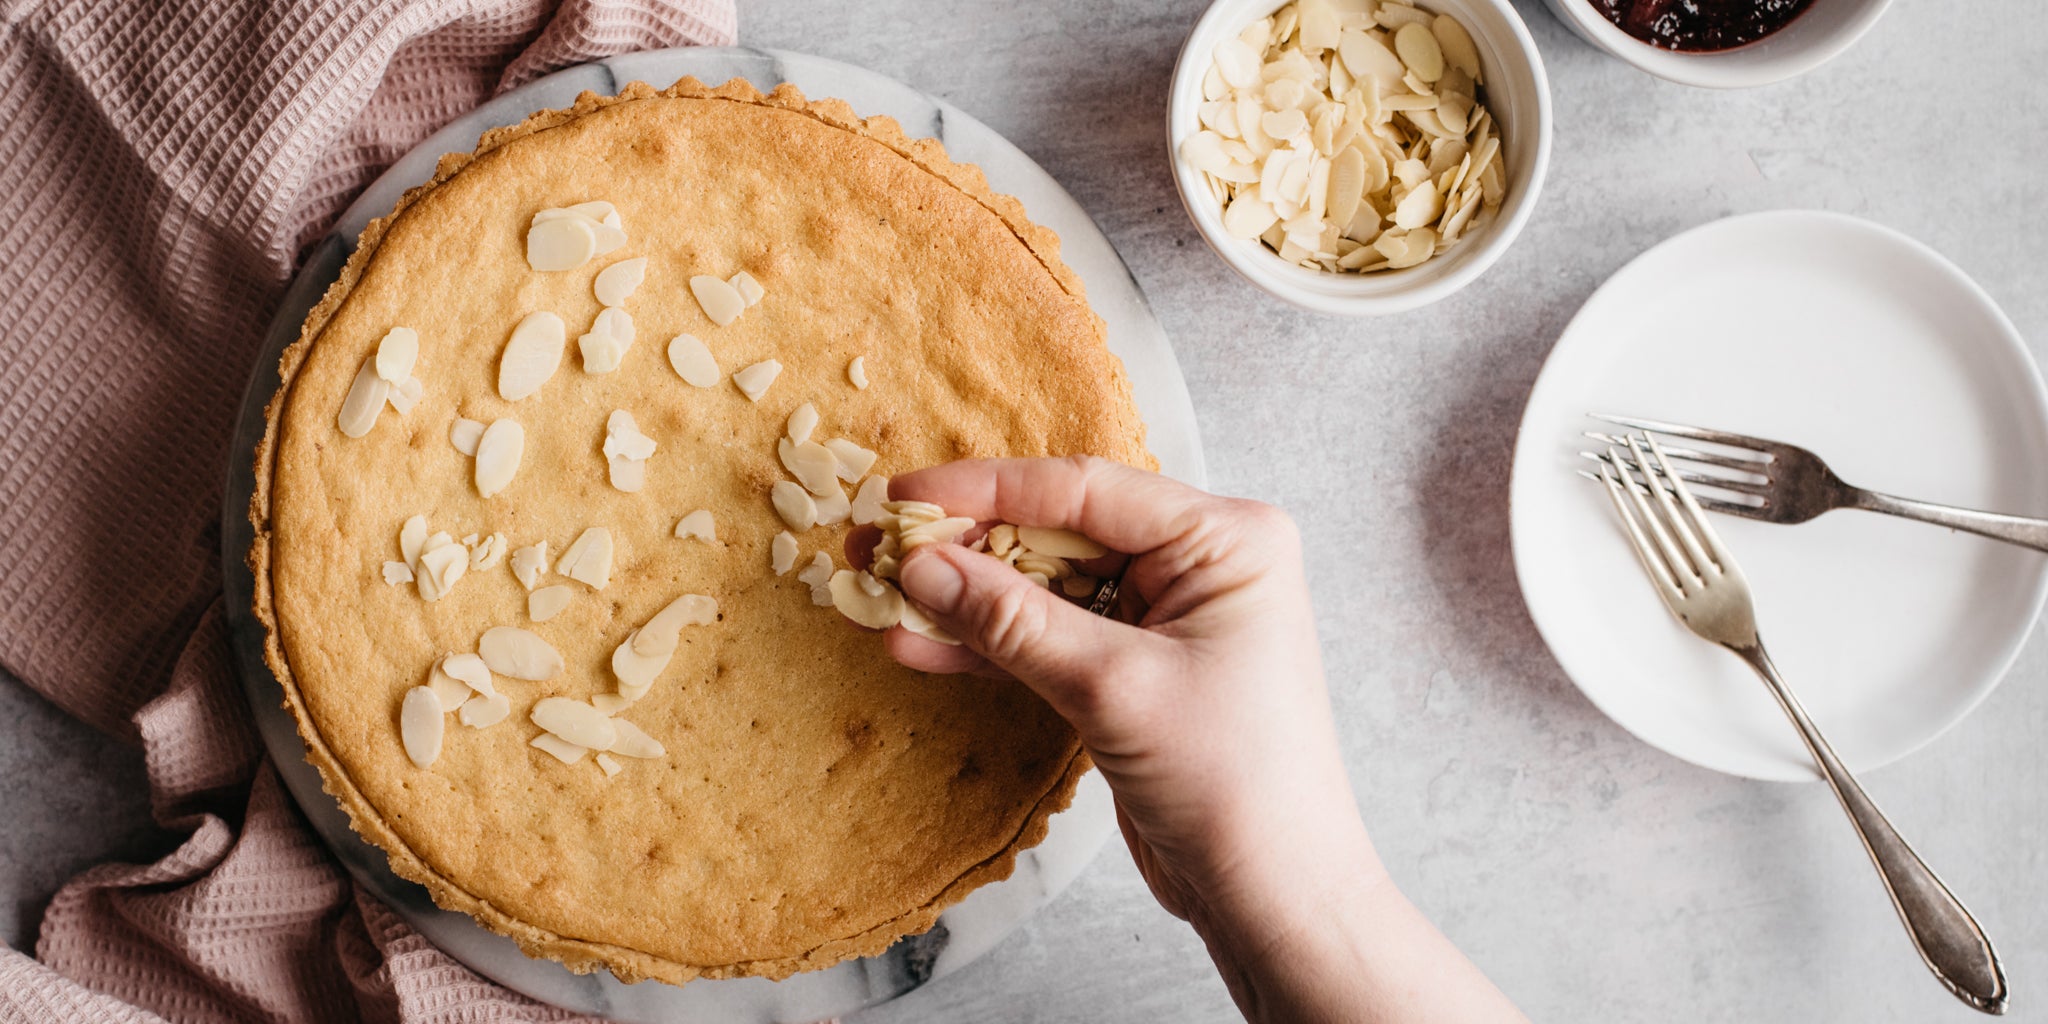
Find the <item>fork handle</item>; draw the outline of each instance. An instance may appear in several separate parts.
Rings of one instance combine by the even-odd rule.
[[[1758,672],[1794,725],[1855,827],[1919,955],[1941,983],[1964,1003],[1989,1015],[2004,1014],[2009,993],[1999,958],[1976,920],[1902,838],[1843,765],[1781,677],[1760,643],[1734,650]]]
[[[1924,502],[1852,487],[1851,503],[1853,507],[1970,532],[2001,541],[2048,552],[2048,520],[1973,510]]]

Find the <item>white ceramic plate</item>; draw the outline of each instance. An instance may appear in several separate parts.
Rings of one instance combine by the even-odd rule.
[[[1751,671],[1730,654],[1689,634],[1666,612],[1635,561],[1604,491],[1575,474],[1591,410],[1720,428],[1799,444],[1817,452],[1852,484],[1921,499],[2023,514],[2048,515],[2048,394],[2018,334],[1986,294],[1943,257],[1898,233],[1854,218],[1818,212],[1783,211],[1730,218],[1678,235],[1638,257],[1597,290],[1562,334],[1531,393],[1520,430],[1511,486],[1511,529],[1518,576],[1534,621],[1567,674],[1603,712],[1647,742],[1701,766],[1760,779],[1799,780],[1817,777],[1793,730]],[[1715,525],[1755,590],[1761,631],[1785,676],[1848,765],[1861,770],[1885,764],[1929,742],[1978,705],[2008,669],[2048,594],[2048,559],[2038,553],[1917,523],[1856,511],[1837,511],[1794,527],[1717,516]]]
[[[249,458],[263,430],[262,407],[278,386],[278,354],[296,335],[308,309],[334,280],[366,222],[389,211],[403,190],[428,179],[441,153],[471,150],[485,129],[518,122],[538,109],[567,106],[585,89],[609,95],[634,79],[663,86],[686,74],[714,84],[742,76],[765,91],[786,80],[813,97],[840,97],[861,114],[894,116],[911,136],[939,138],[954,158],[981,166],[993,188],[1021,199],[1032,218],[1061,235],[1061,256],[1084,280],[1091,305],[1107,324],[1110,348],[1125,362],[1152,450],[1167,474],[1200,487],[1205,472],[1196,420],[1174,353],[1141,291],[1107,238],[1051,176],[993,130],[957,109],[885,76],[836,61],[785,52],[739,48],[691,48],[627,54],[561,71],[501,96],[439,131],[394,164],[340,217],[332,234],[314,246],[274,321],[241,411],[223,514],[223,568],[237,663],[261,734],[273,761],[310,822],[353,876],[441,949],[491,980],[545,1002],[614,1020],[670,1024],[794,1024],[838,1016],[892,999],[960,968],[987,951],[1065,888],[1116,830],[1108,789],[1095,772],[1084,777],[1072,807],[1052,818],[1047,839],[1021,855],[1010,879],[982,887],[945,912],[931,931],[903,939],[884,953],[776,982],[758,978],[694,982],[681,988],[651,981],[625,986],[606,972],[575,976],[556,962],[525,958],[510,940],[485,931],[466,915],[437,908],[422,887],[394,876],[383,853],[357,837],[305,758],[300,740],[262,657],[263,630],[247,613],[252,582],[243,559],[252,535],[245,514],[253,484]]]

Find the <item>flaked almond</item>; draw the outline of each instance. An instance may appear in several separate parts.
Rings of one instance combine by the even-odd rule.
[[[461,705],[458,718],[464,726],[480,729],[495,725],[508,717],[511,709],[509,699],[502,695],[477,695],[470,698]]]
[[[468,550],[451,542],[438,546],[430,545],[421,552],[416,577],[420,597],[427,602],[435,602],[445,595],[466,572],[470,562]]]
[[[513,552],[510,559],[510,566],[516,579],[529,591],[536,586],[542,573],[546,571],[548,563],[547,542],[543,540],[536,544],[518,549]]]
[[[837,474],[839,478],[850,483],[858,481],[870,471],[878,459],[878,454],[844,438],[835,438],[823,442],[823,446],[832,454],[837,462]]]
[[[423,384],[415,377],[407,377],[398,384],[391,387],[387,393],[387,403],[401,415],[408,415],[418,403],[423,395]]]
[[[1334,273],[1369,273],[1408,266],[1446,251],[1463,237],[1467,224],[1484,225],[1501,195],[1487,195],[1483,212],[1461,218],[1463,169],[1451,174],[1466,153],[1500,137],[1479,95],[1478,56],[1468,33],[1454,20],[1401,3],[1361,4],[1300,0],[1248,25],[1236,42],[1215,52],[1216,64],[1204,78],[1199,129],[1182,136],[1175,147],[1178,161],[1202,175],[1228,235],[1260,242],[1288,263]],[[1407,169],[1427,166],[1439,200],[1412,199],[1400,231],[1430,229],[1430,250],[1402,241],[1397,259],[1364,248],[1378,242],[1394,212],[1423,181]],[[1255,52],[1259,72],[1243,86],[1227,82],[1221,65],[1243,58],[1246,47]]]
[[[594,294],[600,303],[607,307],[621,307],[626,300],[643,282],[648,262],[647,257],[637,257],[619,261],[607,267],[596,275],[593,285]]]
[[[595,762],[608,779],[616,775],[622,770],[621,764],[608,753],[600,752],[595,757]]]
[[[1482,68],[1475,44],[1467,31],[1458,20],[1447,14],[1440,14],[1430,24],[1445,62],[1458,69],[1477,82],[1482,80]]]
[[[526,257],[531,269],[540,272],[564,271],[580,267],[597,253],[596,225],[580,217],[564,217],[542,220],[537,217],[526,235]]]
[[[1091,597],[1099,585],[1099,581],[1092,577],[1076,574],[1061,581],[1061,591],[1071,598],[1078,598]]]
[[[718,607],[715,598],[703,595],[686,594],[676,598],[650,618],[642,628],[634,632],[633,643],[635,652],[642,655],[664,655],[673,651],[678,644],[680,631],[685,627],[710,625],[717,621]]]
[[[500,396],[509,401],[520,400],[538,391],[558,370],[566,345],[566,327],[561,318],[552,312],[539,311],[526,315],[514,329],[501,356],[497,385]]]
[[[623,719],[609,719],[615,730],[615,738],[608,748],[610,752],[629,757],[645,759],[665,757],[665,747],[631,722]]]
[[[443,709],[433,690],[425,686],[414,686],[405,693],[400,710],[400,734],[403,748],[409,759],[419,768],[428,768],[438,757],[441,749],[445,725]]]
[[[891,587],[881,586],[879,595],[872,592],[861,584],[864,577],[871,585],[874,578],[867,573],[841,569],[834,573],[828,584],[835,608],[844,616],[867,628],[881,630],[897,624],[901,619],[904,602],[901,595]]]
[[[588,748],[567,741],[551,733],[545,732],[528,741],[530,745],[552,756],[564,764],[573,764],[581,760],[588,752]]]
[[[787,423],[786,434],[791,444],[801,445],[809,440],[820,419],[818,412],[812,403],[805,402],[792,412]]]
[[[1023,573],[1041,575],[1050,580],[1061,580],[1074,576],[1074,571],[1065,559],[1030,550],[1026,548],[1013,562],[1014,567]]]
[[[986,537],[988,544],[988,551],[999,558],[1006,556],[1018,546],[1018,528],[1010,524],[998,524],[990,529]]]
[[[821,607],[831,607],[834,603],[830,587],[830,580],[835,570],[834,566],[829,556],[822,551],[814,553],[813,563],[798,573],[798,578],[810,587],[812,604]]]
[[[818,525],[833,526],[847,521],[851,513],[851,504],[843,489],[835,484],[827,494],[814,496]]]
[[[904,554],[930,543],[951,543],[976,524],[971,517],[948,517],[942,519],[918,524],[901,530],[899,536],[899,543]]]
[[[1223,214],[1223,225],[1227,234],[1236,239],[1256,239],[1278,222],[1279,216],[1272,205],[1250,192],[1243,192],[1230,201]]]
[[[657,450],[657,443],[640,431],[632,414],[628,410],[618,409],[609,414],[607,421],[607,435],[603,447],[604,454],[608,457],[623,457],[636,460],[646,460]]]
[[[938,521],[946,517],[946,511],[937,504],[916,500],[903,499],[884,502],[882,506],[884,512],[897,518],[905,526]]]
[[[1260,55],[1243,41],[1235,37],[1225,39],[1216,46],[1213,55],[1216,67],[1224,83],[1233,88],[1249,88],[1260,81]]]
[[[614,716],[628,707],[633,703],[622,696],[615,693],[594,694],[590,699],[592,706],[608,716]]]
[[[472,691],[488,696],[497,694],[487,663],[480,655],[469,653],[452,653],[442,656],[436,667],[439,672],[459,682]],[[454,708],[459,702],[443,701],[447,707]]]
[[[378,376],[373,361],[366,359],[354,379],[337,416],[337,426],[344,435],[351,438],[359,438],[366,435],[374,426],[378,415],[388,400],[392,385]]]
[[[858,389],[866,389],[868,385],[868,378],[864,364],[864,357],[857,356],[850,361],[847,372],[850,383]]]
[[[380,341],[375,356],[376,376],[395,386],[410,378],[418,355],[419,341],[417,332],[407,327],[400,326],[391,328]]]
[[[798,580],[813,587],[827,586],[834,570],[834,565],[829,555],[823,551],[816,551],[809,565],[798,573]]]
[[[817,524],[817,507],[815,499],[804,487],[791,481],[784,480],[775,482],[771,490],[771,500],[778,514],[793,531],[804,532]]]
[[[728,282],[741,297],[746,307],[751,307],[759,303],[765,295],[765,290],[752,275],[745,271],[739,271]]]
[[[1445,60],[1436,36],[1428,25],[1417,23],[1410,23],[1401,27],[1394,35],[1394,50],[1409,70],[1424,82],[1434,83],[1442,77]]]
[[[471,697],[474,691],[469,685],[447,673],[444,667],[446,656],[436,661],[429,669],[426,685],[435,695],[441,707],[445,710],[458,708]]]
[[[819,443],[806,441],[801,444],[791,444],[787,438],[778,439],[777,451],[779,459],[786,470],[813,495],[826,496],[839,489],[836,481],[840,465],[832,451]]]
[[[738,318],[748,304],[738,290],[727,282],[710,275],[696,275],[690,278],[689,285],[692,292],[706,316],[719,326],[726,326]]]
[[[560,653],[538,635],[522,628],[498,626],[487,630],[479,640],[478,654],[493,673],[517,679],[543,681],[552,678],[564,669],[564,661]]]
[[[544,622],[550,620],[567,607],[574,595],[574,589],[566,585],[552,585],[532,591],[528,597],[528,605],[529,617],[536,622]]]
[[[732,378],[734,383],[750,401],[758,402],[763,397],[783,368],[778,361],[770,359],[756,363],[734,373]]]
[[[602,256],[614,251],[626,244],[627,236],[621,227],[609,224],[599,224],[592,229],[595,244],[592,256]]]
[[[674,530],[674,534],[677,538],[686,539],[693,537],[715,543],[716,539],[715,523],[711,512],[707,510],[698,510],[687,514],[680,519]]]
[[[584,530],[558,560],[555,567],[556,572],[600,590],[608,585],[614,562],[615,548],[611,532],[606,527],[592,527]]]
[[[599,375],[612,372],[622,364],[627,345],[616,337],[594,331],[578,337],[578,347],[583,369],[586,373]]]
[[[787,530],[777,533],[771,543],[771,567],[776,575],[784,575],[793,568],[799,551],[797,541]]]
[[[1083,560],[1101,557],[1107,553],[1107,548],[1079,533],[1059,528],[1031,526],[1016,526],[1015,531],[1016,541],[1031,551],[1057,558]]]
[[[912,603],[905,600],[903,604],[899,625],[914,634],[944,645],[959,646],[960,641],[929,618]]]
[[[1397,206],[1393,218],[1395,225],[1404,229],[1414,230],[1434,222],[1442,212],[1443,204],[1434,182],[1424,181],[1405,196]]]
[[[413,582],[415,578],[411,567],[402,561],[385,561],[382,566],[382,578],[389,585],[398,585]]]
[[[673,646],[669,651],[656,654],[644,654],[635,650],[635,644],[641,635],[641,630],[636,630],[614,649],[610,664],[617,681],[619,695],[630,701],[636,701],[644,695],[668,664],[673,654]]]
[[[600,310],[593,320],[592,331],[605,334],[617,339],[628,349],[637,338],[637,328],[631,314],[622,308],[608,307]]]
[[[674,336],[667,348],[667,356],[675,372],[687,383],[700,388],[712,387],[718,382],[720,371],[715,359],[703,342],[692,335],[685,333]]]
[[[417,514],[410,517],[402,524],[399,536],[399,543],[402,557],[410,567],[416,570],[419,555],[430,532],[426,518]]]
[[[450,444],[463,455],[472,457],[476,454],[477,446],[486,428],[485,424],[479,421],[459,417],[452,421],[450,429]]]
[[[615,489],[625,493],[636,493],[644,487],[646,478],[646,462],[618,456],[608,457],[608,480]]]
[[[1366,163],[1363,152],[1355,147],[1347,147],[1335,156],[1331,165],[1327,203],[1328,217],[1332,223],[1349,224],[1357,212],[1367,188]]]
[[[474,467],[474,481],[480,495],[487,498],[499,493],[510,483],[517,471],[523,455],[525,436],[523,427],[516,420],[500,419],[493,422],[479,439]]]
[[[506,550],[506,541],[501,533],[493,533],[470,547],[470,569],[475,570],[486,570],[495,566],[504,557]]]
[[[567,207],[549,208],[538,211],[531,221],[536,224],[547,220],[571,217],[581,218],[595,225],[599,224],[622,228],[622,221],[614,205],[608,201],[596,200],[575,204]]]
[[[882,476],[870,476],[862,482],[851,503],[850,514],[852,522],[862,525],[873,523],[883,514],[882,504],[888,500],[889,478]]]
[[[589,704],[560,697],[547,697],[536,701],[529,716],[533,724],[576,745],[600,750],[609,749],[617,738],[617,728],[614,721]]]

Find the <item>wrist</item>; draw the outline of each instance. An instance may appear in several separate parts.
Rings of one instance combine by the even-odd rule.
[[[1200,898],[1188,908],[1188,921],[1214,950],[1223,949],[1240,962],[1257,963],[1298,954],[1303,943],[1325,941],[1368,917],[1390,892],[1399,895],[1361,827],[1353,834],[1323,834],[1313,843],[1270,842],[1257,856],[1248,857],[1200,887]]]

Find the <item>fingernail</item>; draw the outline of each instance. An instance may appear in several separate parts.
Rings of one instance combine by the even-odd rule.
[[[900,568],[900,583],[908,596],[934,613],[945,615],[955,612],[965,588],[964,578],[959,571],[948,559],[934,551],[907,559]]]

